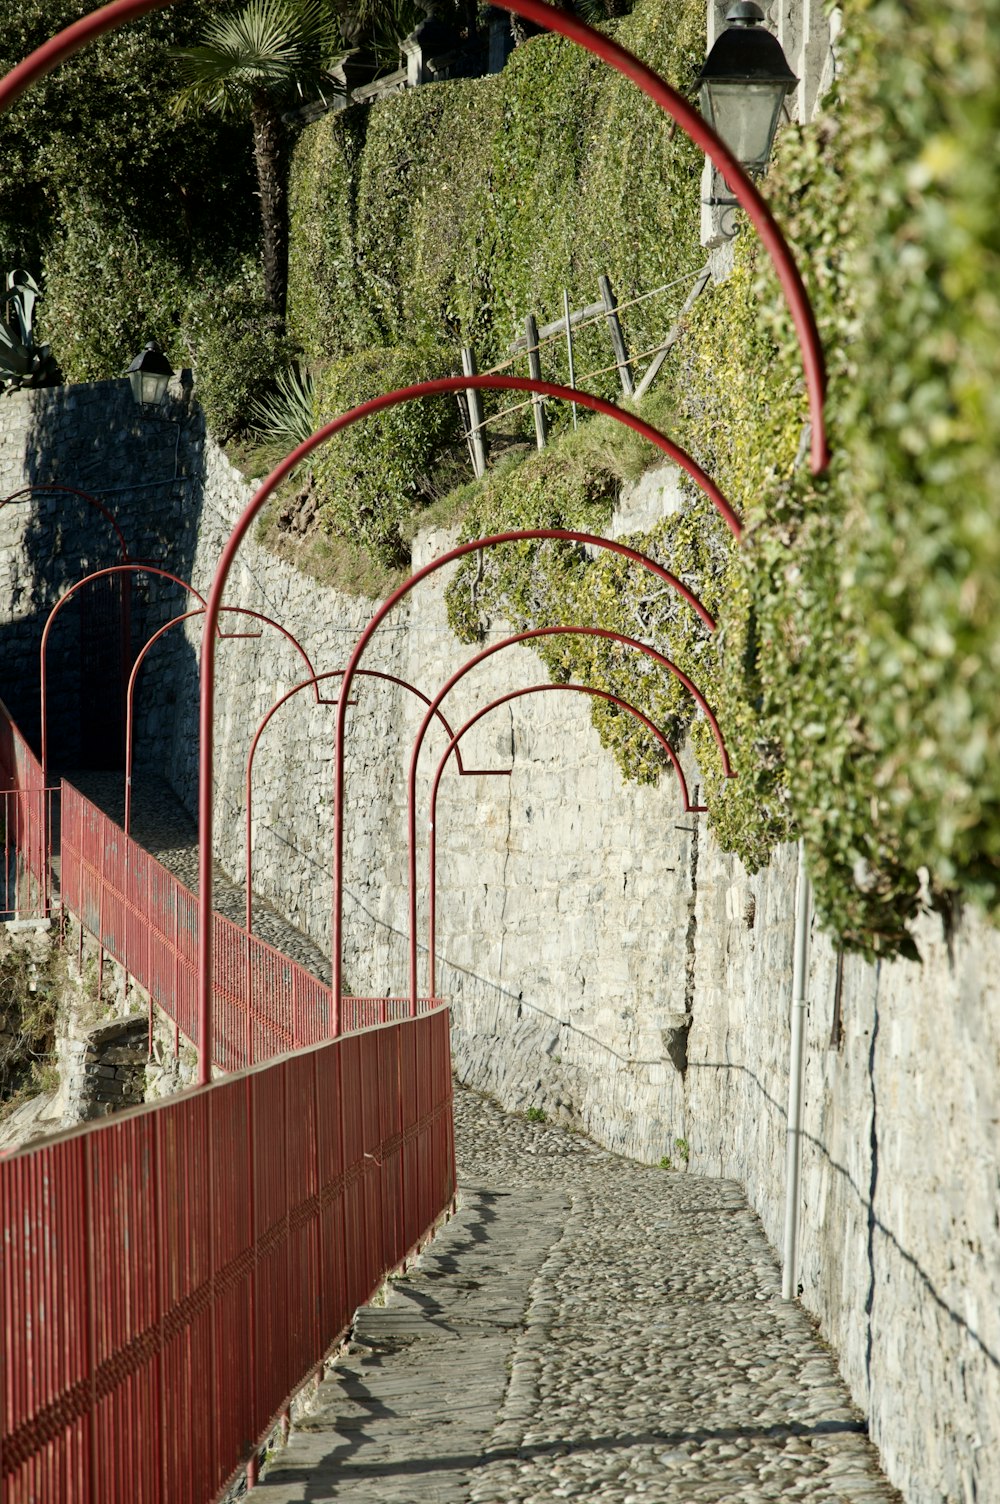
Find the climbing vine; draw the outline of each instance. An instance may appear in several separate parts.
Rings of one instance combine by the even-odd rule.
[[[705,723],[682,711],[700,759],[714,830],[752,868],[766,860],[775,842],[801,832],[805,839],[821,918],[846,944],[870,956],[916,953],[908,926],[922,903],[949,904],[957,894],[971,894],[995,914],[1000,907],[1000,745],[995,688],[1000,659],[1000,495],[996,486],[1000,342],[1000,237],[989,209],[989,185],[999,169],[988,146],[1000,124],[1000,89],[985,60],[997,5],[964,6],[960,19],[923,1],[857,2],[848,7],[841,84],[817,123],[783,133],[767,192],[804,268],[828,356],[833,465],[819,482],[808,475],[801,376],[794,336],[773,274],[748,231],[736,239],[734,273],[697,303],[657,399],[660,421],[706,466],[748,522],[745,543],[735,550],[693,503],[640,542],[677,571],[692,546],[692,581],[721,620],[716,639],[702,642],[688,619],[650,621],[649,636],[694,672],[723,723],[740,777],[722,782]],[[608,566],[550,552],[548,562],[504,560],[477,585],[468,566],[452,586],[453,621],[467,634],[486,610],[520,621],[594,605],[597,620],[617,625],[636,586],[600,593]],[[466,530],[488,530],[510,515],[514,481],[488,486]],[[620,740],[614,746],[626,774],[649,777],[656,765]],[[574,517],[582,488],[547,508],[539,501],[535,520]],[[525,600],[525,563],[534,592]]]
[[[368,111],[329,115],[305,129],[295,155],[291,190],[292,256],[289,326],[313,363],[376,346],[418,345],[425,338],[450,348],[456,361],[461,343],[475,345],[482,369],[502,357],[530,311],[543,322],[561,313],[564,287],[576,308],[599,297],[598,278],[607,273],[623,301],[694,271],[703,261],[694,214],[702,158],[686,139],[663,130],[661,113],[632,85],[562,38],[543,36],[516,50],[501,75],[432,85],[380,102]],[[641,0],[632,15],[611,24],[622,41],[681,87],[689,86],[702,55],[703,8],[698,0]],[[629,315],[637,348],[663,335],[664,305],[653,303]],[[606,334],[581,335],[578,370],[609,363]],[[552,379],[565,379],[564,355],[558,350],[545,370]],[[600,387],[613,390],[613,374]]]

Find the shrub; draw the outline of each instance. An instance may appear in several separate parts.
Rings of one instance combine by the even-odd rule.
[[[182,270],[158,242],[143,239],[119,218],[112,220],[101,206],[83,196],[64,210],[60,234],[53,240],[43,264],[43,296],[39,306],[39,323],[68,381],[87,382],[121,375],[148,339],[156,339],[175,364],[183,363],[185,351],[180,333],[190,296]]]
[[[406,562],[410,554],[401,529],[409,513],[434,496],[430,473],[435,461],[460,435],[458,407],[454,397],[403,403],[340,432],[316,454],[313,469],[320,497],[320,513],[327,530],[363,540],[380,562],[394,567]],[[446,358],[434,350],[377,348],[332,363],[315,378],[316,427],[381,393],[447,374]]]
[[[683,276],[704,262],[696,230],[700,155],[680,133],[672,135],[661,113],[631,84],[559,37],[539,37],[515,52],[502,73],[493,77],[428,86],[378,103],[369,111],[327,116],[305,129],[296,150],[292,175],[289,325],[310,359],[336,357],[377,344],[394,346],[429,339],[456,352],[462,342],[475,345],[482,369],[501,357],[531,311],[543,322],[561,313],[564,287],[576,307],[597,299],[599,274],[607,273],[622,301]],[[632,16],[613,24],[624,43],[686,87],[703,52],[704,12],[699,0],[643,0]],[[638,349],[647,346],[669,328],[669,306],[658,298],[629,312],[629,331]],[[580,372],[610,364],[605,330],[580,332],[577,367]],[[561,346],[547,348],[545,375],[562,380],[567,374]],[[616,379],[612,372],[596,380],[597,390],[612,391]]]
[[[245,432],[254,422],[255,404],[273,392],[278,378],[298,351],[285,334],[280,320],[268,308],[264,299],[261,269],[256,261],[247,261],[230,280],[220,284],[208,281],[189,304],[184,330],[194,367],[197,395],[204,408],[210,431],[222,442]]]

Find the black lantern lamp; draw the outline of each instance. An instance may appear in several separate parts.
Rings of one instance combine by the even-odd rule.
[[[766,169],[782,104],[797,83],[776,37],[761,26],[765,14],[753,0],[737,0],[726,16],[727,26],[713,45],[698,78],[701,112],[749,174],[760,175]]]
[[[164,399],[170,379],[174,373],[169,362],[155,341],[151,341],[132,362],[127,371],[135,401],[142,409],[158,407]]]

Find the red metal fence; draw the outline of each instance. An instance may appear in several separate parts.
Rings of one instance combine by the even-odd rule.
[[[191,891],[77,790],[64,781],[61,796],[61,888],[63,902],[192,1042],[198,1043],[197,992],[197,899]],[[342,997],[339,1020],[335,1019],[330,988],[302,966],[222,916],[214,914],[214,1064],[226,1071],[237,1070],[348,1031],[402,1019],[409,1014],[409,1000]],[[437,1007],[436,1001],[420,1000],[421,1014]]]
[[[48,913],[53,790],[46,788],[41,765],[4,706],[0,701],[0,817],[2,821],[3,872],[0,876],[0,917],[38,917]]]
[[[2,1275],[5,1362],[2,1391],[2,1495],[10,1504],[201,1504],[218,1496],[268,1431],[292,1394],[338,1340],[361,1304],[446,1209],[454,1193],[448,1012],[441,1009],[426,1016],[348,1036],[149,1107],[120,1115],[0,1161],[0,1206],[6,1231]]]

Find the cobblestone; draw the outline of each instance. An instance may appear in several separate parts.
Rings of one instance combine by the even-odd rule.
[[[405,1277],[391,1281],[386,1302],[360,1310],[348,1353],[334,1366],[251,1498],[257,1504],[334,1500],[354,1504],[539,1504],[570,1497],[611,1504],[757,1504],[780,1499],[822,1504],[887,1504],[900,1498],[882,1476],[862,1418],[851,1405],[832,1358],[801,1306],[781,1301],[777,1262],[736,1183],[655,1169],[623,1159],[561,1129],[506,1115],[484,1098],[456,1089],[456,1123],[461,1207]]]

